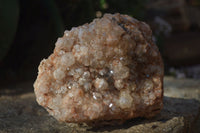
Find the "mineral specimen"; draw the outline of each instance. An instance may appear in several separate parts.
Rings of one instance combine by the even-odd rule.
[[[93,123],[101,121],[112,121],[116,120],[123,121],[137,117],[151,117],[159,113],[163,105],[162,101],[163,95],[163,63],[158,49],[152,40],[152,33],[150,27],[146,24],[126,15],[122,15],[118,14],[106,14],[100,19],[95,19],[92,23],[70,29],[72,31],[65,31],[63,37],[58,39],[53,53],[46,59],[42,60],[39,66],[38,76],[34,84],[35,92],[38,103],[47,109],[50,114],[60,121],[76,123]]]

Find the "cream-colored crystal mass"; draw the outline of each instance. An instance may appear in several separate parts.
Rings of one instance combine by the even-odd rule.
[[[100,19],[95,19],[89,24],[73,28],[69,31],[65,31],[63,37],[58,39],[53,53],[48,58],[41,61],[39,68],[38,76],[34,84],[35,92],[38,103],[45,108],[53,116],[60,121],[78,123],[84,122],[89,123],[101,121],[109,121],[114,120],[125,121],[125,120],[137,117],[151,117],[159,113],[163,105],[162,101],[163,95],[163,63],[158,49],[152,40],[152,33],[150,27],[145,23],[137,20],[129,16],[118,14],[106,14]]]

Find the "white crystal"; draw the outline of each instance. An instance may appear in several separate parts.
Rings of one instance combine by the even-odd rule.
[[[61,64],[64,65],[62,66],[66,68],[74,64],[75,63],[75,59],[72,53],[70,52],[68,52],[64,54],[61,58]]]
[[[56,69],[53,73],[53,75],[56,80],[63,80],[61,79],[65,78],[65,73],[62,68],[60,68]]]

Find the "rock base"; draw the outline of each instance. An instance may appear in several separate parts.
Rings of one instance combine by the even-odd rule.
[[[151,119],[140,118],[132,119],[119,126],[90,127],[84,124],[80,125],[61,123],[57,122],[53,117],[49,115],[47,111],[37,104],[35,98],[34,93],[28,93],[22,94],[15,96],[9,96],[9,94],[4,92],[4,95],[0,97],[0,133],[36,133],[40,132],[44,133],[47,132],[56,133],[85,132],[89,133],[96,132],[108,132],[117,133],[134,132],[138,133],[142,132],[155,133],[173,133],[192,132],[196,133],[200,132],[199,125],[200,120],[198,118],[200,110],[200,102],[199,104],[200,95],[199,80],[192,80],[184,79],[184,80],[169,78],[165,78],[164,87],[165,88],[164,107],[160,114]],[[30,88],[29,85],[25,85],[23,89]],[[189,98],[195,98],[196,100],[188,99]],[[188,89],[191,90],[189,94]],[[1,90],[0,92],[2,94],[3,94]]]
[[[49,132],[53,133],[60,132],[58,133],[67,132],[105,132],[109,131],[114,133],[119,132],[123,133],[124,132],[168,132],[172,133],[185,132],[191,132],[192,128],[194,124],[199,113],[199,109],[200,105],[198,101],[194,100],[182,99],[168,97],[164,97],[164,108],[161,113],[152,119],[148,119],[140,118],[133,119],[126,122],[122,125],[118,126],[94,127],[92,128],[85,125],[80,125],[60,123],[52,117],[48,115],[46,111],[36,103],[34,93],[25,94],[20,96],[14,97],[8,96],[4,96],[0,98],[0,131],[4,133],[11,132],[18,132],[25,133],[29,132],[33,133],[44,132]]]

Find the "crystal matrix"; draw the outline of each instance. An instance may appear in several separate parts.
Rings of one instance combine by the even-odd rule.
[[[63,37],[58,39],[53,53],[48,58],[41,61],[39,68],[38,76],[34,84],[35,91],[37,102],[45,108],[53,116],[60,121],[79,123],[86,122],[86,123],[117,120],[122,121],[137,117],[151,117],[159,113],[163,105],[162,101],[163,93],[162,85],[163,79],[163,63],[158,49],[152,40],[152,32],[148,25],[129,16],[117,14],[106,14],[100,19],[94,19],[92,23],[70,29],[72,31],[65,31]]]

